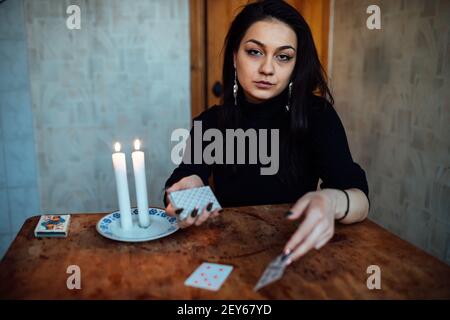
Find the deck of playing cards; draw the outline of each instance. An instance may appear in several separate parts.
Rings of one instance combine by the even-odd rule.
[[[219,290],[221,286],[226,279],[232,271],[233,267],[229,265],[210,263],[205,262],[200,265],[189,277],[184,283],[186,286],[190,286],[210,290],[215,291]]]
[[[214,203],[211,210],[220,209],[222,208],[211,189],[209,186],[201,187],[188,189],[170,192],[168,195],[172,205],[176,208],[183,208],[183,212],[180,214],[180,219],[185,219],[196,207],[200,213],[209,203]]]
[[[68,230],[70,222],[70,215],[42,215],[40,218],[38,223],[35,229],[34,233],[36,237],[67,237],[68,233]]]

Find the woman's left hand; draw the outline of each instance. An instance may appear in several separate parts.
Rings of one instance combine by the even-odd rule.
[[[336,195],[333,189],[325,189],[320,191],[310,192],[301,197],[286,215],[289,220],[294,220],[304,216],[303,221],[287,243],[284,249],[285,254],[293,253],[289,256],[288,264],[289,264],[304,255],[313,248],[317,250],[324,246],[333,236],[334,232],[336,209]]]

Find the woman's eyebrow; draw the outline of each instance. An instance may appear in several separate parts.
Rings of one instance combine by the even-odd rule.
[[[254,39],[251,39],[247,41],[244,43],[252,42],[256,44],[260,45],[260,46],[265,48],[266,47],[263,43],[259,41]],[[297,50],[293,47],[289,45],[283,45],[285,46],[281,46],[276,49],[278,50],[287,49],[291,49],[295,51]]]

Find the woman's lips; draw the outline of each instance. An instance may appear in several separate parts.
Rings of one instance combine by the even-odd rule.
[[[268,89],[272,87],[273,85],[272,83],[266,82],[255,82],[256,87],[262,89]]]

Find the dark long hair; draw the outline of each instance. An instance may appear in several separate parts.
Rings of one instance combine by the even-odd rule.
[[[234,105],[233,87],[234,76],[233,53],[238,51],[240,43],[249,27],[258,21],[276,19],[285,23],[293,29],[297,37],[298,44],[296,62],[291,79],[292,83],[292,95],[289,103],[290,107],[289,118],[284,133],[280,130],[282,141],[281,147],[286,148],[289,155],[288,163],[284,165],[291,171],[284,173],[286,183],[301,176],[298,153],[299,146],[307,134],[309,126],[308,115],[308,109],[311,104],[311,98],[315,92],[333,105],[334,100],[328,87],[324,70],[319,59],[310,28],[300,13],[286,2],[279,0],[263,0],[247,4],[233,20],[224,42],[223,83],[224,92],[221,103],[225,107],[220,110],[219,125],[234,128],[239,127],[242,115],[239,107],[226,107]]]

